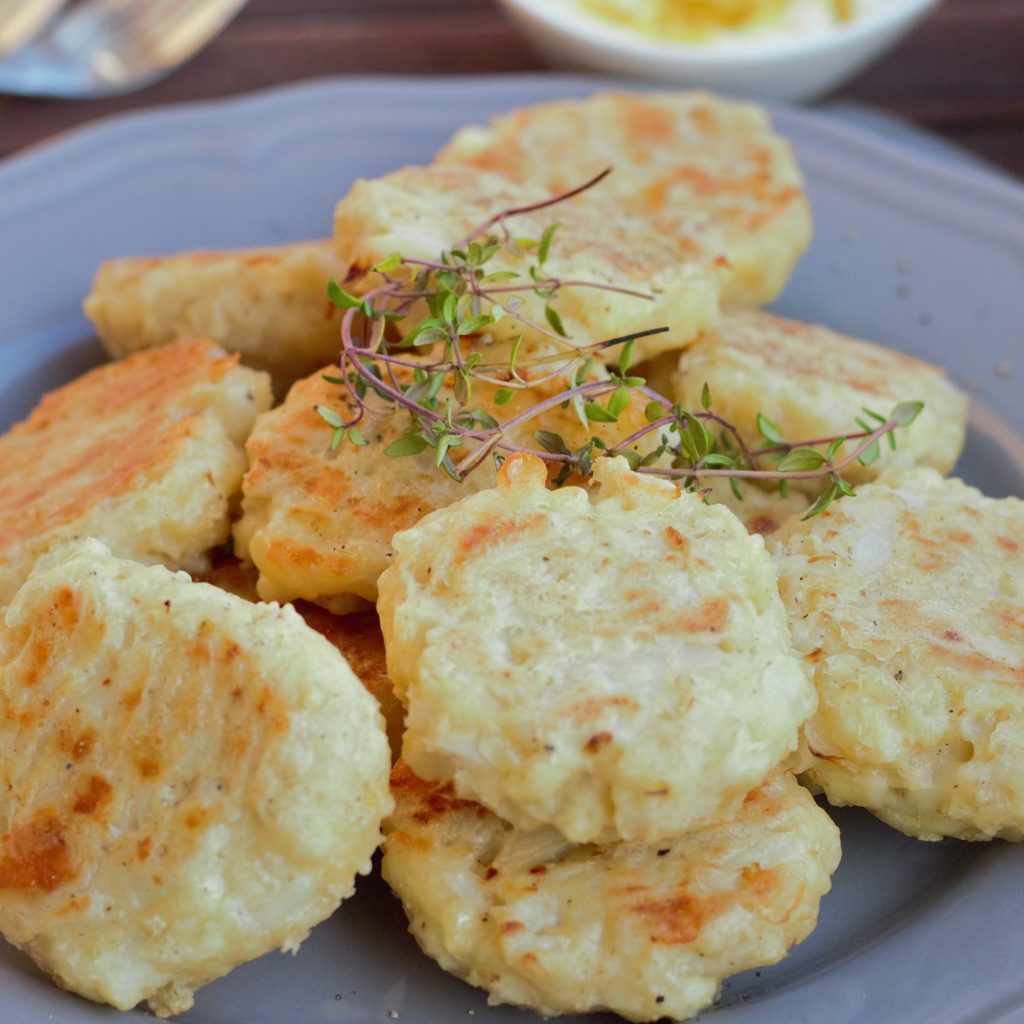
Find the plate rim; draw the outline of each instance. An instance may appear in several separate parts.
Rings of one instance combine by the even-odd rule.
[[[582,90],[633,89],[655,91],[660,87],[647,82],[597,76],[533,72],[483,75],[364,75],[319,77],[231,96],[187,101],[102,116],[31,145],[0,160],[0,217],[15,204],[17,190],[28,184],[38,189],[41,177],[55,172],[63,176],[67,157],[81,156],[92,162],[110,160],[110,145],[137,151],[140,129],[151,132],[177,125],[192,131],[259,107],[272,111],[291,106],[308,109],[323,95],[371,88],[406,96],[410,87],[428,81],[433,91],[490,91],[510,87],[542,91],[553,84]],[[1024,219],[1024,184],[983,166],[942,160],[933,153],[922,153],[860,125],[832,116],[826,111],[777,102],[750,100],[767,109],[784,135],[786,125],[800,125],[835,144],[852,145],[939,185],[970,190],[973,198],[981,198]],[[255,132],[249,123],[240,129],[249,136]]]

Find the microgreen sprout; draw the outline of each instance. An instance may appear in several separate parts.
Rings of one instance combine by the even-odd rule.
[[[786,495],[790,481],[822,480],[824,488],[805,518],[821,513],[837,498],[854,494],[843,471],[857,463],[868,466],[880,456],[883,439],[895,449],[897,428],[909,427],[922,409],[922,402],[901,402],[887,416],[865,408],[857,430],[837,436],[790,441],[764,413],[755,419],[763,444],[751,448],[737,428],[713,411],[713,397],[706,384],[699,409],[688,410],[649,387],[644,378],[631,373],[635,341],[669,330],[663,326],[591,343],[573,344],[555,304],[563,288],[597,288],[650,300],[640,291],[584,280],[563,280],[550,272],[548,262],[558,234],[558,223],[551,223],[537,239],[515,236],[508,223],[520,215],[549,208],[599,184],[607,170],[579,187],[538,203],[500,211],[477,228],[461,243],[428,260],[407,258],[395,251],[372,268],[376,275],[365,294],[351,294],[337,280],[330,280],[327,298],[342,310],[340,374],[324,379],[345,389],[349,397],[349,418],[318,404],[316,411],[330,430],[330,447],[334,451],[347,441],[358,447],[368,443],[359,425],[377,404],[407,416],[406,430],[384,450],[387,457],[415,456],[431,449],[436,466],[457,482],[489,458],[499,461],[513,453],[533,454],[558,467],[554,481],[563,484],[571,475],[589,476],[594,460],[605,455],[622,455],[636,472],[680,480],[690,490],[700,490],[702,479],[726,477],[739,497],[739,479],[776,485]],[[611,447],[596,434],[574,449],[562,435],[542,427],[544,414],[555,408],[571,408],[587,430],[592,424],[616,424],[634,401],[643,403],[646,423]],[[474,382],[489,384],[492,409],[510,404],[516,393],[558,380],[559,389],[501,422],[474,403]],[[503,320],[519,324],[499,362],[466,340],[488,334]],[[553,351],[524,358],[521,354],[524,335],[544,336]],[[542,300],[544,323],[529,320],[522,312],[522,296],[532,293]],[[537,447],[519,443],[531,432]],[[606,375],[594,376],[596,362],[605,366]],[[512,257],[490,268],[498,255]],[[526,262],[525,271],[505,269]]]

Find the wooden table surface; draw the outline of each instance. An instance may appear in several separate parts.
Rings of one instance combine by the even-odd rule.
[[[529,71],[545,67],[511,27],[494,0],[254,0],[236,20],[202,55],[162,83],[121,99],[72,103],[0,97],[0,157],[98,117],[145,106],[224,96],[312,77],[372,73],[475,73]],[[909,39],[833,97],[869,103],[886,112],[919,124],[1024,177],[1024,0],[946,0]]]

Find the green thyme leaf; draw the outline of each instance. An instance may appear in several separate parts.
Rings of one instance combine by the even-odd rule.
[[[400,457],[416,455],[422,452],[428,445],[427,441],[418,433],[408,432],[400,437],[385,449],[385,455],[389,457]]]
[[[557,433],[545,430],[537,430],[534,435],[539,444],[547,451],[552,454],[571,455],[571,450],[561,436]]]
[[[593,401],[584,403],[584,413],[588,420],[598,422],[617,422],[618,417],[615,413]]]
[[[858,457],[858,461],[865,467],[872,465],[881,456],[881,448],[877,439],[863,452]]]
[[[365,446],[369,443],[362,433],[356,426],[353,426],[348,429],[349,440],[356,446]]]
[[[437,273],[435,279],[437,287],[437,295],[443,304],[445,296],[449,292],[454,292],[464,287],[464,282],[457,272],[453,271],[442,271]]]
[[[495,431],[500,430],[500,424],[495,418],[478,409],[475,413],[476,420],[482,428]]]
[[[345,424],[341,417],[333,410],[328,407],[318,404],[314,406],[314,410],[326,423],[335,428],[344,428]]]
[[[697,449],[692,436],[687,430],[679,431],[679,447],[682,453],[686,458],[691,466],[696,464],[700,458],[700,454]],[[687,468],[680,464],[675,468]]]
[[[372,269],[377,272],[383,274],[388,274],[399,268],[402,263],[402,257],[400,253],[396,251],[391,253],[388,257],[374,265]]]
[[[511,401],[514,396],[514,392],[509,389],[501,388],[496,391],[493,398],[494,405],[502,406]]]
[[[630,393],[629,388],[621,386],[610,395],[607,404],[607,410],[613,416],[615,420],[626,410],[630,402]]]
[[[715,442],[701,420],[689,413],[684,413],[683,417],[687,433],[692,437],[697,458],[701,459],[713,450]]]
[[[457,447],[463,444],[463,439],[457,435],[447,434],[440,438],[435,459],[435,465],[440,468],[451,448]]]
[[[545,228],[538,246],[537,261],[539,266],[543,266],[548,257],[553,237],[560,225],[558,223],[554,223]]]
[[[924,403],[921,401],[899,403],[891,412],[890,417],[893,420],[901,427],[908,427],[914,422],[924,407]]]
[[[523,335],[516,335],[512,342],[509,357],[509,371],[512,376],[517,376],[516,364],[519,351],[523,341]]]
[[[618,362],[619,375],[624,377],[627,373],[632,363],[634,347],[634,342],[631,340],[625,343],[620,350]]]
[[[469,317],[461,322],[458,327],[457,333],[460,337],[466,335],[479,333],[485,327],[491,325],[494,321],[493,316],[486,314]]]
[[[421,332],[415,338],[413,344],[417,347],[430,346],[442,341],[449,341],[449,336],[447,331],[433,328]]]
[[[819,515],[827,509],[839,495],[838,489],[834,483],[823,492],[809,510],[802,516],[802,521],[806,521]]]
[[[357,308],[363,304],[363,300],[352,295],[341,287],[338,281],[332,277],[329,281],[327,287],[327,294],[330,301],[337,307],[342,309]]]
[[[332,451],[337,450],[343,441],[346,433],[346,428],[342,426],[343,427],[338,427],[333,430],[330,445]]]
[[[563,337],[568,337],[568,336],[558,312],[549,304],[545,306],[545,318],[555,332]]]
[[[323,374],[320,376],[324,381],[333,385],[343,385],[345,382],[345,378]]]
[[[435,372],[430,375],[428,388],[425,396],[427,400],[433,402],[436,398],[440,390],[444,383],[445,375],[441,372]]]
[[[480,246],[478,264],[482,266],[488,262],[499,251],[501,247],[500,243],[496,241],[491,241],[481,247]]]
[[[651,400],[645,407],[644,411],[646,420],[652,423],[664,418],[668,414],[668,410],[661,403]]]
[[[777,470],[784,473],[813,471],[827,464],[828,460],[822,453],[812,448],[802,447],[789,452],[777,465]]]
[[[706,381],[703,385],[701,397],[701,402],[702,408],[706,411],[710,410],[711,402],[711,394],[709,386]]]
[[[594,447],[592,442],[585,445],[573,453],[577,461],[577,468],[582,476],[589,476],[592,470],[593,456]]]
[[[783,440],[778,429],[775,424],[762,413],[758,412],[756,420],[757,428],[763,438],[773,444],[783,443]]]
[[[582,385],[588,381],[590,377],[591,371],[594,365],[594,358],[588,357],[578,368],[574,378],[574,383],[577,387]]]
[[[725,468],[732,469],[736,468],[736,464],[735,459],[722,453],[714,452],[710,452],[701,459],[704,466],[708,468]]]

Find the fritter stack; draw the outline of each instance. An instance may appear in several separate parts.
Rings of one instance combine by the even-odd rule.
[[[836,826],[794,777],[800,771],[833,802],[860,804],[912,836],[1024,837],[1024,744],[1017,699],[1024,659],[1024,505],[945,480],[963,446],[967,401],[938,368],[887,349],[751,308],[775,298],[810,239],[810,213],[794,157],[758,109],[701,94],[608,94],[525,109],[459,132],[431,164],[356,183],[334,212],[335,239],[286,248],[122,260],[101,268],[86,307],[115,362],[54,393],[0,442],[0,930],[67,988],[126,1009],[144,999],[161,1015],[188,1008],[194,988],[275,946],[292,949],[349,894],[385,830],[383,868],[423,949],[445,968],[507,1001],[547,1014],[609,1009],[635,1021],[688,1018],[713,1001],[723,977],[776,961],[811,932],[840,856]],[[359,298],[381,285],[379,262],[394,252],[430,262],[506,208],[525,208],[515,227],[536,239],[558,232],[544,271],[566,282],[555,303],[568,340],[537,329],[551,295],[527,292],[513,316],[463,340],[493,366],[521,352],[520,389],[505,395],[504,378],[472,383],[478,413],[502,421],[543,408],[506,438],[527,450],[542,429],[574,449],[592,439],[636,458],[607,458],[555,485],[556,469],[527,454],[484,463],[462,483],[440,473],[434,451],[388,454],[409,427],[404,412],[374,407],[359,443],[333,450],[318,405],[347,418],[356,407],[336,374],[339,310],[325,300],[331,275]],[[742,447],[777,438],[831,438],[905,399],[926,405],[895,451],[851,468],[858,494],[804,520],[823,483],[807,479],[786,493],[753,483],[663,481],[635,467],[656,448],[642,391],[632,391],[612,423],[581,419],[543,358],[654,325],[669,330],[638,341],[639,375],[691,410],[708,395]],[[577,380],[607,382],[616,370],[596,359]],[[526,268],[504,249],[491,270],[522,274]],[[458,403],[457,382],[446,379],[434,398]],[[418,370],[393,369],[399,388]]]

